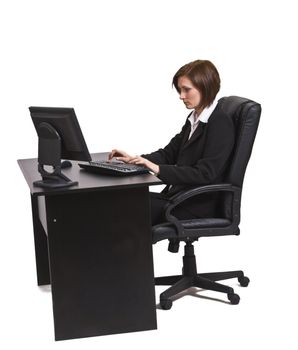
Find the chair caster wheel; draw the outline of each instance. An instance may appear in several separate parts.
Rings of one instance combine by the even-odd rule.
[[[238,295],[234,293],[229,293],[228,296],[228,298],[232,305],[236,305],[239,304],[240,299],[239,295]]]
[[[171,309],[172,305],[172,301],[169,299],[160,299],[160,305],[163,310],[167,310]]]
[[[240,278],[239,276],[238,281],[242,287],[247,287],[250,281],[248,277],[244,276],[241,277]]]

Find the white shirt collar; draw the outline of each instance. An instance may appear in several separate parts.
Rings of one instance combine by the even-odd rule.
[[[204,123],[207,123],[209,118],[213,112],[217,105],[219,99],[220,98],[216,97],[212,104],[208,107],[204,108],[204,109],[199,116],[195,122],[195,110],[192,112],[188,119],[190,122],[192,126],[200,121]]]

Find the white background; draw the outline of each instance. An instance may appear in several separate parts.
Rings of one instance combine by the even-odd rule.
[[[7,0],[1,0],[0,10],[1,62],[0,67],[1,129],[1,236],[0,249],[1,289],[0,308],[1,328],[0,345],[2,349],[31,348],[52,349],[113,349],[117,348],[144,349],[168,348],[233,349],[272,348],[297,349],[297,269],[296,213],[297,203],[297,172],[294,167],[297,160],[297,34],[297,12],[294,8],[295,1],[200,1],[74,0]],[[27,109],[30,105],[74,107],[90,151],[108,151],[117,146],[135,154],[149,152],[163,146],[180,130],[187,113],[171,84],[172,76],[181,65],[200,58],[212,60],[221,74],[222,82],[221,94],[248,97],[262,104],[263,111],[252,157],[246,174],[242,204],[241,236],[203,239],[196,246],[200,271],[243,269],[252,281],[248,288],[241,288],[236,281],[229,281],[242,298],[238,306],[227,305],[225,295],[204,291],[178,299],[170,311],[157,310],[158,330],[59,342],[54,342],[51,294],[49,289],[36,287],[35,265],[29,191],[15,160],[37,156],[37,137]],[[180,273],[182,249],[178,254],[168,254],[166,241],[154,246],[155,275]],[[165,287],[156,287],[157,296]]]

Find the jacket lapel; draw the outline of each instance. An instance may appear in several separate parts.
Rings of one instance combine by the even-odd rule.
[[[189,120],[188,123],[187,128],[186,128],[183,136],[182,143],[181,142],[182,147],[180,148],[184,148],[184,147],[188,141],[189,134],[191,130],[191,126]]]
[[[184,138],[183,149],[187,148],[190,145],[198,139],[200,138],[200,137],[203,133],[205,129],[206,123],[200,121],[195,131],[189,140],[188,139],[189,133],[190,131],[190,125],[188,129],[187,129],[189,132],[188,132],[185,133]]]

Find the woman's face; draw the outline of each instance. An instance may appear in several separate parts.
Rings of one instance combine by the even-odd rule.
[[[185,76],[182,76],[178,78],[178,86],[180,98],[184,103],[187,109],[193,109],[197,108],[200,104],[201,100],[201,93],[197,89],[192,83],[190,79]]]

